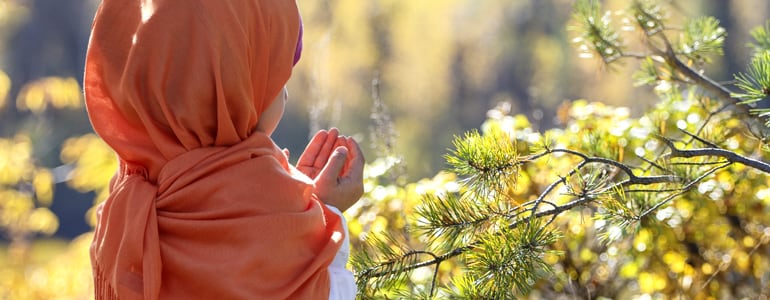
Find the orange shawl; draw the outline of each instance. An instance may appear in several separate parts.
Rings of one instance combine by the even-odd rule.
[[[342,231],[339,217],[326,209],[313,194],[312,183],[293,175],[286,158],[267,135],[253,131],[262,111],[268,107],[290,76],[300,28],[299,14],[294,0],[104,0],[95,17],[86,61],[85,90],[88,113],[95,131],[118,153],[120,168],[111,183],[111,194],[101,208],[91,251],[97,299],[317,299],[329,297],[328,266],[340,246]]]

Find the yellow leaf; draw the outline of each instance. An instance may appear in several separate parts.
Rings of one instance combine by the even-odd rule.
[[[88,134],[83,136],[69,139],[64,142],[61,153],[60,153],[62,162],[75,165],[75,169],[70,173],[68,184],[74,188],[81,191],[95,191],[107,188],[109,182],[117,167],[117,162],[113,151],[98,137],[92,134]]]
[[[81,105],[81,88],[75,79],[71,77],[65,78],[52,77],[47,79],[46,80],[46,90],[50,96],[50,101],[53,106],[57,108],[79,108]]]
[[[26,85],[21,91],[17,97],[17,108],[23,111],[28,110],[34,113],[40,113],[45,110],[46,106],[46,93],[44,87],[40,83],[36,82]]]
[[[28,220],[28,229],[33,231],[38,232],[49,235],[55,233],[58,228],[59,224],[58,219],[55,214],[46,208],[37,208],[29,215]]]
[[[675,273],[680,273],[684,272],[686,264],[686,257],[679,252],[671,251],[667,251],[663,256],[663,261],[668,265],[670,270]]]
[[[49,170],[45,169],[38,169],[34,175],[33,182],[32,182],[36,196],[37,200],[42,204],[46,206],[50,205],[53,199],[53,186],[54,182],[53,174]]]
[[[734,256],[735,265],[739,271],[746,273],[750,271],[751,262],[751,258],[748,254],[748,253],[741,251],[736,251],[733,256]]]
[[[749,248],[750,248],[754,247],[755,243],[755,239],[750,236],[745,236],[743,239],[743,243],[744,247]]]
[[[640,292],[645,293],[653,293],[664,289],[667,285],[667,281],[665,277],[655,273],[643,272],[639,274],[639,282]]]
[[[580,252],[580,258],[582,261],[589,262],[594,260],[596,256],[594,252],[587,248],[583,248]]]
[[[631,262],[624,265],[623,266],[620,271],[620,276],[624,278],[635,278],[637,275],[639,270],[638,266],[635,262]]]
[[[543,257],[543,259],[547,264],[552,265],[556,265],[559,261],[560,257],[559,255],[555,253],[547,252]]]
[[[17,135],[13,140],[7,139],[0,139],[0,184],[14,185],[24,180],[28,180],[29,174],[33,168],[31,159],[32,153],[32,147],[31,142],[28,137],[21,135]]]
[[[14,229],[19,229],[19,226],[23,226],[23,221],[26,217],[34,208],[34,203],[30,195],[14,190],[5,190],[0,192],[0,226],[5,226],[14,227]]]
[[[388,224],[388,219],[384,217],[380,216],[377,216],[371,227],[371,232],[383,232],[387,230]]]

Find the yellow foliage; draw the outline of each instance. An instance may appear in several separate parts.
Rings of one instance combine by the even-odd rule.
[[[59,224],[57,216],[51,211],[47,208],[41,207],[33,210],[29,213],[27,223],[28,221],[28,229],[34,232],[38,232],[49,235],[55,233],[58,228]]]
[[[660,291],[666,288],[667,284],[667,280],[665,276],[660,274],[647,272],[643,272],[639,274],[639,288],[642,293],[652,293]]]
[[[634,241],[634,246],[636,250],[640,252],[644,252],[647,248],[651,241],[651,235],[648,229],[641,229],[636,235]]]
[[[43,86],[38,84],[31,84],[24,87],[17,98],[17,108],[20,110],[28,110],[34,113],[40,113],[45,110],[46,106],[45,97],[45,91]]]
[[[17,97],[16,102],[18,110],[28,110],[34,113],[38,114],[42,112],[47,108],[49,104],[55,108],[60,109],[68,108],[77,109],[82,106],[82,94],[80,86],[74,78],[47,77],[27,84],[23,86]]]
[[[93,299],[93,289],[89,255],[88,251],[92,237],[92,233],[87,233],[67,243],[53,240],[39,240],[28,246],[21,247],[17,246],[13,247],[6,252],[0,251],[0,299],[14,299],[45,300],[86,299]]]
[[[639,267],[635,262],[631,262],[622,266],[620,270],[620,276],[624,278],[636,278],[638,274],[639,268]]]
[[[36,197],[39,203],[43,205],[48,206],[52,203],[53,199],[53,190],[54,178],[52,172],[47,169],[36,169],[32,182]]]
[[[24,228],[24,224],[26,220],[27,215],[34,209],[34,205],[32,197],[29,194],[14,190],[4,190],[0,192],[0,218],[0,225],[17,232],[20,228]]]
[[[388,226],[388,221],[386,218],[382,216],[378,216],[372,224],[371,227],[371,231],[374,232],[383,232]]]
[[[673,251],[667,251],[663,256],[663,261],[668,265],[670,270],[675,273],[679,274],[684,272],[686,268],[686,259],[688,258],[679,252]]]
[[[62,162],[75,165],[75,168],[70,175],[69,185],[80,191],[96,191],[101,197],[106,194],[100,193],[107,189],[109,182],[117,168],[117,160],[113,151],[97,136],[93,134],[87,134],[82,136],[68,139],[64,142],[61,153],[61,158]]]
[[[53,176],[48,169],[36,167],[32,152],[32,143],[29,137],[20,134],[13,139],[0,139],[0,226],[10,233],[12,239],[28,232],[33,233],[52,234],[58,229],[58,221],[55,215],[46,208],[36,206],[41,205],[46,206],[50,205],[53,198]]]
[[[0,139],[0,185],[11,185],[16,184],[21,181],[30,179],[30,170],[33,169],[32,158],[32,147],[31,140],[26,135],[18,135],[13,139]]]
[[[19,234],[25,232],[36,232],[48,235],[55,233],[59,225],[57,217],[47,208],[41,207],[35,207],[34,200],[30,194],[21,192],[14,190],[0,190],[0,226],[5,228],[13,234]]]

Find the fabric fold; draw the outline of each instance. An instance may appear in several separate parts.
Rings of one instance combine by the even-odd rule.
[[[311,184],[291,175],[285,157],[266,135],[254,134],[248,140],[231,147],[200,148],[181,155],[165,165],[155,185],[146,180],[144,172],[133,170],[129,164],[122,164],[109,200],[101,207],[95,240],[92,250],[97,278],[110,274],[103,297],[115,292],[123,299],[212,298],[228,295],[228,299],[247,299],[255,296],[278,299],[316,298],[320,295],[328,295],[329,280],[327,270],[341,244],[338,234],[344,234],[340,218],[314,197]],[[254,178],[251,184],[245,178]]]
[[[84,82],[87,109],[93,128],[118,155],[120,168],[112,180],[110,197],[98,208],[98,220],[91,253],[97,299],[320,299],[329,296],[329,275],[327,269],[341,245],[343,232],[340,218],[319,201],[312,191],[312,182],[294,175],[287,159],[267,135],[254,130],[259,118],[288,80],[299,51],[300,19],[294,0],[263,1],[241,0],[216,1],[200,0],[103,0],[97,12],[89,44]]]

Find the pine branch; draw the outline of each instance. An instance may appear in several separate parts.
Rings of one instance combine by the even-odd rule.
[[[623,163],[606,158],[590,156],[574,150],[546,148],[543,152],[517,160],[518,163],[531,162],[555,153],[564,153],[576,156],[582,159],[565,177],[561,177],[546,187],[535,200],[522,204],[531,213],[526,219],[508,215],[510,222],[505,228],[513,230],[525,224],[531,229],[533,220],[548,217],[552,218],[576,207],[588,204],[596,200],[595,195],[614,188],[635,185],[653,185],[663,183],[681,183],[685,177],[672,175],[639,176],[634,174],[633,168]],[[684,186],[674,189],[653,189],[657,192],[674,192],[661,201],[645,209],[633,218],[637,220],[647,216],[652,212],[692,189],[695,185],[716,172],[734,163],[739,163],[770,174],[770,164],[746,157],[730,151],[718,148],[678,149],[671,140],[659,136],[672,152],[663,156],[684,158],[705,157],[718,157],[726,159],[717,166],[687,182]],[[356,276],[367,280],[379,277],[391,277],[395,274],[402,274],[418,268],[432,266],[436,268],[443,262],[478,248],[483,243],[483,239],[475,239],[465,245],[453,248],[440,255],[433,252],[413,250],[403,253],[401,257],[382,262],[371,261],[375,266],[357,273]],[[588,192],[582,190],[573,201],[558,206],[544,199],[559,186],[568,183],[567,178],[574,176],[591,163],[603,164],[614,167],[625,173],[628,178],[601,189]],[[488,217],[484,217],[482,212],[470,213],[470,219],[463,219],[463,212],[468,206],[445,203],[436,198],[432,207],[427,208],[429,212],[423,211],[423,214],[437,214],[442,210],[450,212],[449,219],[440,220],[427,229],[436,230],[442,226],[472,228],[482,222],[488,221]],[[414,257],[426,254],[432,258],[425,261],[400,264],[396,262],[404,262],[407,257]],[[543,211],[537,208],[543,203],[548,203],[552,208]],[[700,138],[692,138],[710,146],[715,145]],[[628,192],[642,192],[654,190],[628,190]],[[431,237],[438,238],[441,234],[435,233]],[[455,156],[459,161],[463,157]]]
[[[647,176],[637,176],[630,167],[620,162],[614,160],[598,157],[591,157],[577,151],[565,149],[553,149],[552,152],[562,152],[581,157],[584,163],[600,163],[613,166],[618,168],[622,171],[629,177],[623,184],[626,185],[649,185],[659,183],[679,182],[681,179],[675,176],[669,175]]]
[[[674,194],[670,195],[663,200],[648,209],[642,213],[639,217],[644,217],[655,211],[659,208],[668,203],[674,199],[688,192],[697,184],[707,177],[712,175],[717,171],[725,168],[731,165],[733,163],[725,163],[721,165],[713,168],[693,180],[680,189],[680,191]]]
[[[686,77],[693,81],[694,84],[702,88],[725,104],[724,109],[733,107],[735,112],[742,116],[747,117],[746,120],[752,122],[760,122],[763,124],[770,124],[770,115],[766,114],[753,114],[751,109],[745,103],[747,102],[739,98],[740,94],[736,94],[732,92],[724,86],[715,81],[701,72],[696,71],[678,57],[674,50],[670,41],[664,34],[659,34],[665,45],[665,50],[661,50],[651,46],[652,51],[663,58],[667,64],[671,66]]]
[[[732,97],[732,93],[727,88],[705,75],[696,71],[678,58],[668,38],[664,35],[660,35],[665,45],[665,50],[653,49],[654,52],[664,58],[667,63],[672,66],[678,71],[698,85],[722,101],[734,107],[740,114],[748,116],[750,111],[745,106],[739,105],[740,100]]]
[[[667,145],[671,152],[669,154],[670,157],[690,158],[699,157],[719,157],[727,160],[732,163],[739,163],[765,173],[770,174],[770,164],[762,161],[743,156],[737,153],[719,148],[681,149],[677,148],[671,140],[661,136],[657,136],[657,138]]]

